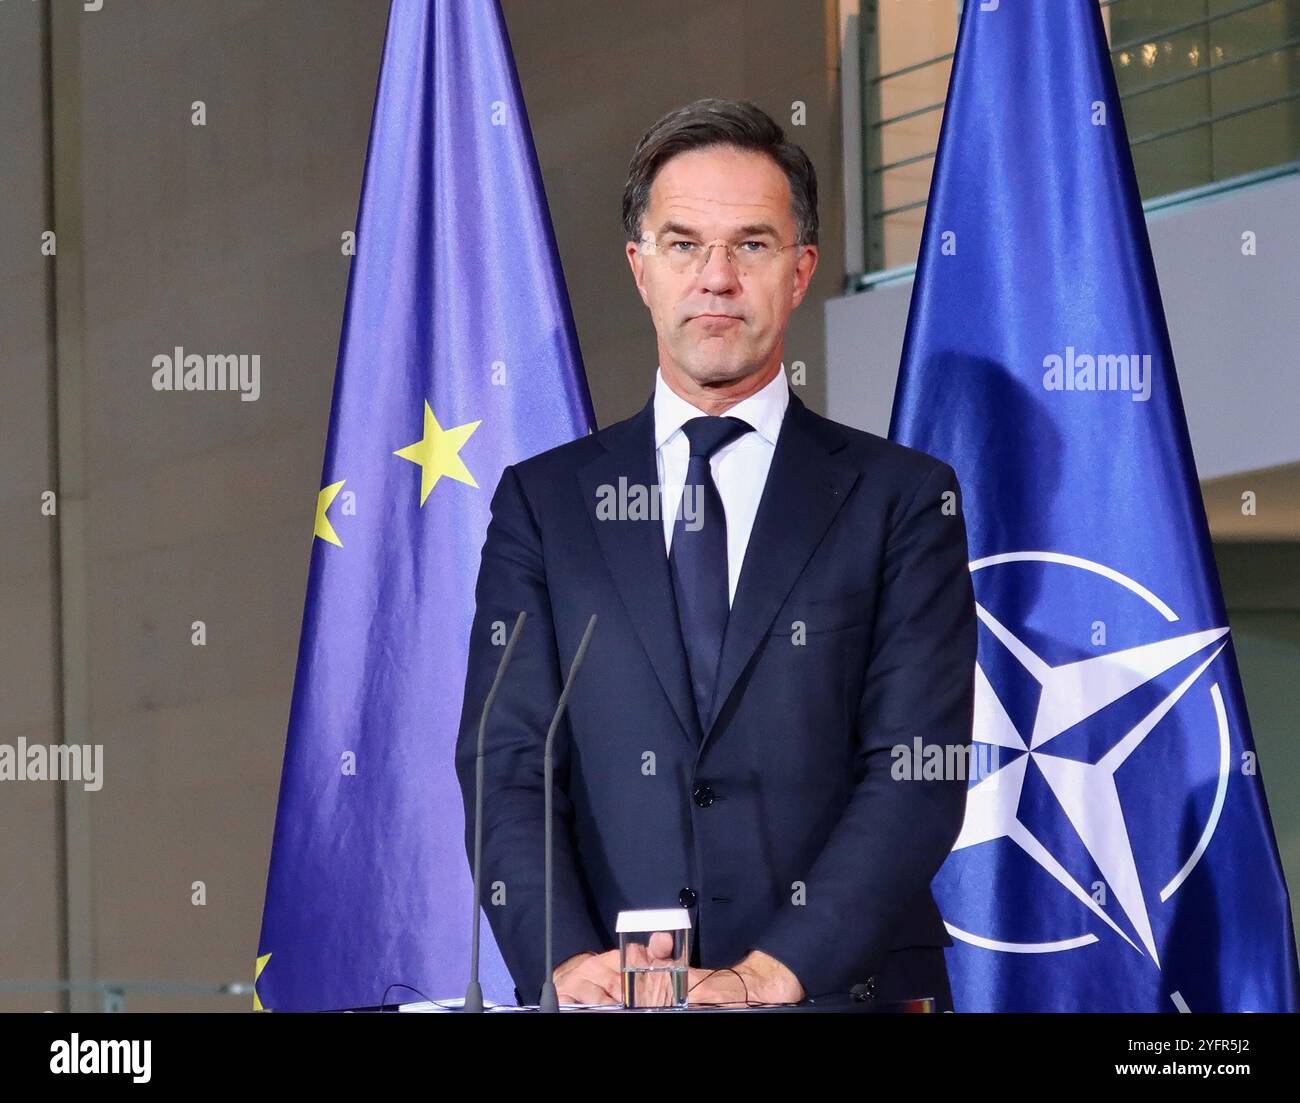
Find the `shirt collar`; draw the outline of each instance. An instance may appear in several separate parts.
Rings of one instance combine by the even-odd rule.
[[[775,445],[789,400],[789,388],[783,363],[778,372],[768,384],[726,411],[726,416],[733,416],[743,419],[769,443]],[[655,434],[656,449],[660,448],[690,419],[705,415],[703,411],[688,402],[671,389],[664,380],[661,369],[657,369],[654,398]]]

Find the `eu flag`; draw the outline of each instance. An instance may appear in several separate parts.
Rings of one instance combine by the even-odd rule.
[[[594,421],[521,93],[498,0],[394,0],[391,6],[365,169],[315,527],[307,596],[258,955],[255,1005],[278,1011],[343,1008],[463,994],[467,982],[473,894],[465,858],[463,809],[453,763],[477,573],[492,492],[505,466],[591,431]],[[488,999],[511,1001],[512,983],[484,922],[483,987]]]
[[[963,12],[908,323],[890,436],[950,462],[961,480],[980,627],[973,767],[964,826],[934,888],[955,943],[948,956],[958,1011],[1295,1011],[1297,963],[1290,913],[1215,566],[1129,148],[1097,0],[967,0]]]

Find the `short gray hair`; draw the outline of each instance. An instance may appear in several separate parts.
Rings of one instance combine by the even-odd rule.
[[[641,138],[632,156],[622,202],[622,218],[628,240],[639,241],[652,184],[660,168],[672,157],[689,150],[725,146],[767,154],[784,172],[790,185],[798,245],[818,243],[817,183],[815,169],[805,150],[785,140],[784,131],[768,114],[751,102],[716,99],[702,99],[677,109],[660,119]]]

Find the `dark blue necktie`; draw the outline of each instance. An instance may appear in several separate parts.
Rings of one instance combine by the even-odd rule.
[[[681,504],[674,522],[669,559],[681,630],[690,668],[693,690],[702,729],[707,729],[721,648],[730,609],[726,521],[722,500],[712,476],[710,457],[725,444],[752,430],[751,426],[739,418],[703,416],[686,421],[682,427],[691,445]],[[695,515],[688,520],[685,514],[688,494]]]

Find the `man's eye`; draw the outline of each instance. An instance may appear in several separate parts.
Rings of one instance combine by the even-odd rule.
[[[697,243],[687,240],[676,240],[668,242],[667,250],[682,253],[689,253],[694,249]]]
[[[766,242],[750,240],[741,243],[740,248],[752,254],[757,254],[767,250],[769,247]]]

